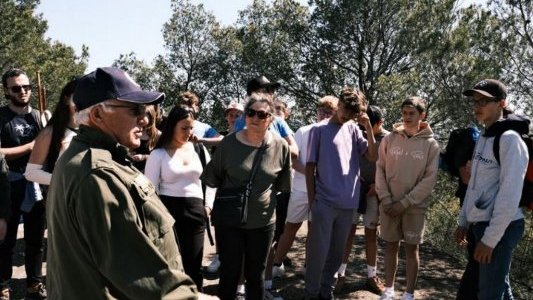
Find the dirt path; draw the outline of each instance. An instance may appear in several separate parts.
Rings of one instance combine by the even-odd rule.
[[[424,243],[420,249],[421,264],[415,299],[455,299],[455,294],[462,271],[462,267],[456,260]],[[364,285],[366,273],[366,267],[363,248],[364,242],[362,230],[358,230],[354,243],[351,260],[346,271],[347,281],[342,291],[337,294],[337,299],[379,299],[378,295],[373,294],[365,289]],[[286,272],[284,278],[274,280],[274,285],[279,291],[285,300],[302,299],[304,287],[303,276],[298,273],[304,263],[305,256],[304,247],[307,230],[306,226],[302,226],[297,236],[297,240],[288,256],[292,259],[292,267],[286,267]],[[23,232],[21,225],[19,231],[19,239],[17,243],[12,289],[13,288],[12,300],[24,299],[25,273],[23,263],[23,242],[22,238]],[[397,296],[400,297],[405,285],[403,253],[401,255],[396,283]],[[205,291],[210,294],[216,294],[218,280],[204,280]],[[204,260],[204,265],[208,264],[214,252],[214,247],[210,246],[206,237]],[[378,265],[383,259],[383,251],[384,245],[380,243]],[[380,263],[378,272],[383,278],[384,270]],[[46,273],[46,263],[43,271]]]

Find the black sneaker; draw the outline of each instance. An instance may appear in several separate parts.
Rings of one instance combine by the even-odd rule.
[[[31,284],[33,285],[27,287],[26,298],[26,300],[46,300],[47,298],[47,292],[45,287],[43,283],[42,282],[38,282],[34,284]]]

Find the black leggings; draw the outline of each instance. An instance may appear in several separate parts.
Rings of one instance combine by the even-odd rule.
[[[30,212],[27,213],[20,210],[20,206],[24,199],[26,190],[26,180],[11,182],[11,189],[12,213],[7,223],[7,233],[4,241],[0,246],[0,283],[11,279],[12,275],[13,260],[12,259],[17,236],[17,231],[21,215],[24,221],[25,258],[25,269],[27,276],[27,284],[31,285],[42,280],[43,245],[45,226],[46,221],[45,216],[45,208],[44,201],[40,201],[36,202]]]
[[[206,214],[202,199],[185,197],[173,197],[162,195],[160,197],[162,201],[176,221],[174,227],[176,233],[179,248],[185,273],[191,277],[197,286],[198,290],[202,292],[203,278],[201,269],[203,256],[204,244],[204,235],[206,227]]]
[[[264,299],[264,276],[266,265],[267,257],[273,237],[274,229],[274,224],[264,227],[253,229],[231,228],[217,226],[215,231],[219,252],[219,258],[221,263],[220,270],[220,277],[218,291],[218,296],[223,300],[234,300],[236,295],[237,287],[241,273],[243,260],[244,257],[244,273],[246,281],[246,291],[247,299]]]

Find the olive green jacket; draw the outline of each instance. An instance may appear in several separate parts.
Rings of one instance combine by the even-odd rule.
[[[93,128],[82,126],[79,133],[58,161],[53,173],[47,200],[46,214],[48,226],[47,285],[49,299],[198,299],[195,284],[183,271],[173,228],[174,221],[156,194],[154,188],[148,179],[131,165],[127,157],[127,149],[110,137]]]

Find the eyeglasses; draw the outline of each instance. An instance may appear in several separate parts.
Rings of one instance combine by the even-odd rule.
[[[477,99],[473,99],[472,97],[471,101],[474,106],[480,107],[484,107],[489,103],[493,102],[497,102],[499,101],[494,98],[482,97],[484,98]]]
[[[259,111],[249,108],[246,111],[246,116],[250,117],[251,118],[255,116],[256,116],[260,119],[263,120],[271,116],[271,113],[263,111]]]
[[[102,103],[104,106],[116,108],[125,108],[129,109],[133,116],[138,117],[145,116],[146,114],[146,105],[140,104],[130,105],[126,105],[112,104]]]
[[[32,85],[30,85],[32,84],[28,85],[12,86],[7,88],[13,93],[21,93],[23,88],[26,92],[32,89]]]

